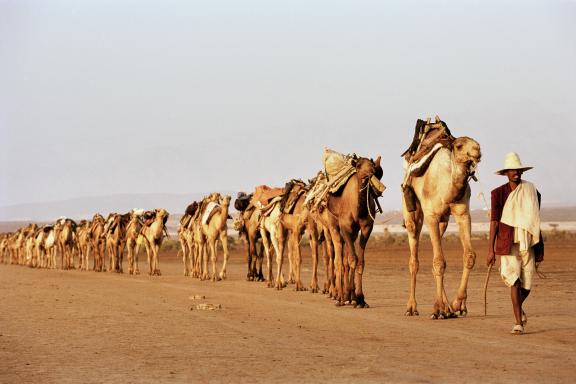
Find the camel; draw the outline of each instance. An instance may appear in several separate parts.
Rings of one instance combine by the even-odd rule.
[[[365,300],[362,285],[362,277],[365,265],[364,252],[374,224],[375,206],[375,199],[378,195],[373,189],[373,179],[381,180],[383,170],[380,166],[380,156],[375,161],[365,158],[357,158],[354,163],[356,171],[338,192],[328,194],[327,201],[328,220],[327,225],[333,242],[334,252],[335,281],[337,305],[342,305],[349,302],[356,308],[365,308],[369,307]],[[354,244],[359,234],[359,249],[357,253]],[[348,257],[343,258],[344,248]]]
[[[295,281],[295,291],[302,291],[306,290],[301,281],[301,255],[300,242],[305,229],[313,224],[308,220],[309,212],[308,206],[304,202],[306,197],[307,187],[302,181],[294,180],[287,184],[280,205],[280,224],[282,227],[282,232],[286,234],[287,238],[289,261],[290,266],[289,281]],[[313,292],[318,292],[317,280],[317,276],[312,276],[311,288]],[[288,203],[292,203],[293,207],[284,207]],[[310,233],[314,228],[310,227],[308,231]],[[317,270],[316,265],[313,265],[313,270]],[[317,255],[312,261],[317,261]],[[282,262],[283,257],[277,258]],[[313,245],[313,252],[317,250]],[[317,241],[315,237],[311,242]]]
[[[55,230],[57,233],[56,241],[61,253],[61,269],[75,269],[73,253],[75,238],[76,234],[75,233],[77,225],[72,219],[62,218],[55,223]]]
[[[160,276],[161,274],[159,267],[159,261],[158,257],[159,249],[162,243],[166,229],[165,225],[168,218],[169,214],[166,210],[161,208],[154,211],[153,221],[144,224],[140,232],[146,249],[147,257],[149,268],[149,275],[156,275]]]
[[[193,225],[194,227],[194,218],[199,207],[198,202],[194,202],[188,206],[180,221],[180,225],[178,229],[178,237],[181,248],[182,258],[184,269],[184,276],[190,276],[197,277],[194,270],[194,259],[195,251]]]
[[[89,259],[91,246],[92,242],[90,229],[92,224],[86,220],[81,220],[77,227],[77,239],[76,244],[79,252],[80,266],[79,265],[80,270],[90,270],[89,263]]]
[[[239,236],[245,236],[247,245],[247,264],[248,268],[247,279],[249,281],[264,281],[264,277],[262,272],[263,256],[263,246],[260,242],[260,252],[258,252],[257,246],[258,240],[260,237],[259,222],[260,218],[260,209],[253,206],[248,206],[241,210],[234,221],[234,228],[239,232]]]
[[[212,268],[211,281],[226,279],[226,269],[229,256],[227,228],[227,221],[229,217],[228,213],[231,197],[226,195],[227,196],[221,196],[218,200],[218,205],[214,207],[211,216],[207,222],[204,222],[202,218],[201,226],[202,232],[206,240],[206,244],[210,253],[210,257]],[[222,246],[224,255],[223,263],[220,272],[217,277],[216,271],[217,255],[217,241],[219,240]],[[207,266],[204,262],[204,269],[207,270]]]
[[[115,213],[111,213],[106,221],[104,231],[109,259],[109,267],[108,271],[123,273],[122,264],[124,243],[124,236],[126,223],[128,216]]]
[[[35,233],[34,246],[36,252],[38,263],[41,268],[48,268],[55,269],[57,266],[56,259],[57,239],[58,233],[54,225],[49,225],[41,228]]]
[[[326,294],[329,293],[331,298],[335,298],[334,264],[334,250],[332,241],[327,224],[329,220],[328,212],[322,204],[314,205],[315,193],[315,189],[317,185],[326,183],[326,177],[323,171],[320,171],[317,176],[312,179],[310,183],[310,187],[307,193],[305,203],[308,207],[308,222],[306,230],[308,236],[311,249],[312,263],[312,278],[310,287],[313,294],[319,291],[318,280],[318,247],[322,246],[323,259],[325,270],[325,281],[322,293]]]
[[[9,247],[9,239],[11,235],[11,233],[4,233],[0,234],[0,262],[3,263],[7,263],[8,259]]]
[[[99,214],[95,214],[93,217],[90,228],[90,236],[92,243],[91,245],[94,252],[94,261],[93,270],[99,272],[106,270],[105,263],[104,250],[106,241],[104,232],[105,222],[104,218]]]
[[[129,267],[129,274],[139,275],[140,273],[138,265],[138,251],[139,249],[138,240],[142,226],[141,218],[140,217],[143,211],[139,210],[133,210],[130,215],[130,217],[125,230],[125,241],[127,252],[128,261]]]
[[[481,158],[480,145],[470,137],[459,137],[454,140],[451,150],[444,147],[437,152],[423,175],[412,179],[411,185],[416,197],[416,211],[409,213],[406,200],[403,195],[403,214],[409,241],[410,253],[409,267],[410,273],[410,293],[405,314],[409,316],[418,315],[415,296],[416,278],[419,267],[418,255],[419,239],[424,221],[429,229],[433,252],[433,271],[436,287],[434,310],[431,317],[435,319],[454,316],[458,310],[462,316],[467,313],[466,301],[468,277],[474,265],[476,256],[471,243],[471,222],[469,209],[470,189],[468,182]],[[459,227],[459,234],[463,249],[463,271],[456,298],[449,304],[445,294],[444,275],[446,264],[441,243],[441,239],[446,229],[449,215],[453,215]]]
[[[202,227],[202,218],[205,213],[206,209],[211,202],[215,203],[219,201],[221,197],[220,194],[215,192],[204,198],[199,205],[189,224],[189,229],[192,233],[193,247],[192,245],[193,255],[193,276],[198,277],[202,280],[208,280],[210,277],[208,269],[207,239]]]
[[[286,237],[286,232],[281,223],[281,218],[280,201],[273,201],[271,206],[265,208],[272,210],[260,219],[260,231],[266,257],[267,265],[267,272],[266,281],[269,288],[273,287],[279,290],[283,289],[287,284],[282,273],[283,256]],[[272,249],[276,255],[276,279],[274,280],[272,272]],[[273,248],[271,249],[271,244]]]

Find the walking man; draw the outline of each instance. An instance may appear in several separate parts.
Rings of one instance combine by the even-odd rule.
[[[494,265],[496,255],[500,256],[500,270],[501,276],[507,286],[511,288],[511,297],[515,320],[515,325],[510,333],[517,334],[523,334],[527,321],[526,315],[522,308],[524,302],[530,293],[533,275],[536,269],[536,263],[542,262],[544,255],[544,249],[540,229],[540,204],[541,196],[533,184],[521,179],[523,172],[533,168],[522,165],[518,154],[511,152],[506,155],[503,169],[495,172],[500,175],[507,176],[509,182],[491,191],[491,217],[487,265]]]

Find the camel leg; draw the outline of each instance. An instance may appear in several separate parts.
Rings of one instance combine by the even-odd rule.
[[[226,279],[227,264],[229,257],[228,243],[228,239],[226,231],[222,231],[220,234],[220,239],[223,251],[223,263],[222,268],[220,274],[220,278],[222,279]]]
[[[289,264],[288,283],[291,284],[295,284],[297,280],[295,267],[295,262],[294,257],[295,259],[294,240],[294,236],[293,231],[289,231],[288,236],[288,260]]]
[[[151,251],[150,246],[146,241],[145,246],[145,248],[147,256],[147,260],[149,269],[148,273],[150,277],[151,276],[153,275],[153,261],[151,258]]]
[[[292,237],[293,245],[292,247],[294,258],[293,262],[296,281],[296,285],[295,290],[298,291],[304,291],[308,290],[303,286],[301,279],[301,266],[302,262],[300,244],[300,232],[295,232]]]
[[[157,244],[153,244],[152,247],[153,253],[154,273],[155,275],[160,276],[161,276],[161,272],[159,268],[159,252],[160,246]]]
[[[221,280],[220,277],[217,277],[216,270],[217,253],[216,246],[216,240],[214,239],[210,239],[208,240],[208,244],[210,251],[210,257],[212,269],[211,280],[213,281],[217,281]]]
[[[134,275],[138,275],[140,274],[138,262],[138,258],[140,250],[141,244],[136,240],[135,248],[133,256],[134,269],[133,271]]]
[[[415,298],[417,274],[419,270],[419,241],[423,223],[423,216],[422,211],[418,210],[412,214],[407,212],[404,207],[404,221],[407,232],[410,251],[409,265],[410,277],[410,292],[405,315],[408,316],[418,316],[417,303]]]
[[[464,317],[467,313],[466,301],[467,299],[467,286],[470,273],[475,263],[476,254],[472,247],[471,238],[471,220],[467,204],[458,204],[452,208],[455,219],[459,226],[459,234],[461,243],[463,247],[463,270],[460,283],[456,297],[452,303],[452,309]]]
[[[309,241],[311,249],[312,265],[312,276],[310,284],[310,289],[311,293],[318,293],[319,289],[318,284],[318,232],[314,224],[310,222],[307,229],[308,233]]]
[[[372,231],[373,227],[372,221],[368,223],[361,223],[360,235],[359,242],[359,251],[357,254],[357,263],[355,276],[353,277],[355,280],[355,291],[356,303],[355,307],[364,308],[368,308],[369,306],[365,301],[364,295],[363,293],[362,278],[365,265],[365,248]]]
[[[264,252],[266,256],[267,266],[267,278],[266,276],[267,286],[269,288],[273,287],[272,262],[270,246],[270,240],[267,233],[263,228],[261,232],[262,241],[264,249]]]
[[[204,280],[208,280],[210,278],[209,274],[208,265],[208,254],[210,250],[209,249],[210,244],[208,244],[204,241],[202,244],[202,261],[203,259],[202,268],[202,273]]]
[[[330,298],[336,298],[335,271],[335,253],[334,244],[331,236],[329,230],[324,230],[325,241],[324,242],[324,254],[326,273],[325,293],[327,293]]]
[[[85,267],[85,270],[88,271],[90,270],[89,264],[90,254],[90,246],[87,246],[86,249]]]
[[[344,284],[344,292],[345,302],[349,301],[352,305],[356,305],[355,288],[355,274],[358,260],[357,257],[354,244],[355,240],[352,229],[350,228],[341,227],[341,231],[344,242],[346,258],[344,262],[345,269]]]
[[[277,270],[275,288],[280,291],[283,288],[287,285],[284,281],[282,273],[283,260],[285,243],[285,239],[283,229],[276,223],[274,228],[271,234],[271,238],[275,253],[276,253],[276,264]]]
[[[253,263],[255,264],[254,256],[255,250],[255,245],[251,235],[250,235],[247,230],[246,235],[247,245],[246,250],[247,248],[247,267],[248,265],[247,281],[252,281],[256,278],[255,277],[254,271],[255,267]]]
[[[336,305],[340,306],[344,304],[344,297],[342,277],[343,277],[343,243],[338,229],[331,226],[330,231],[331,236],[333,240],[334,252],[335,288],[335,295],[334,297],[337,301]]]
[[[257,261],[256,262],[256,266],[255,266],[257,273],[257,280],[260,281],[265,281],[262,270],[263,266],[264,251],[264,247],[262,242],[260,242],[260,249],[258,253],[258,250],[255,256]],[[255,249],[257,249],[256,246]]]
[[[189,276],[189,264],[187,251],[185,245],[183,241],[180,242],[180,243],[182,255],[182,259],[184,270],[184,276]]]
[[[442,249],[440,223],[439,218],[435,216],[427,216],[425,220],[430,233],[433,251],[433,273],[436,284],[436,290],[434,310],[431,316],[433,319],[442,318],[440,319],[446,318],[449,313],[450,309],[446,307],[446,304],[444,300],[444,276],[446,264]]]

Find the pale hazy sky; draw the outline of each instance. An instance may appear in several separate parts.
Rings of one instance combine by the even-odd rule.
[[[524,163],[536,167],[524,177],[535,182],[542,193],[545,205],[576,204],[576,146],[576,1],[216,1],[12,1],[0,0],[0,206],[116,193],[205,192],[216,190],[250,190],[257,184],[282,185],[290,178],[311,178],[322,166],[321,159],[323,147],[373,157],[383,155],[384,183],[389,187],[381,201],[386,210],[400,207],[401,153],[409,143],[416,119],[439,114],[456,136],[468,135],[481,142],[483,157],[478,171],[482,184],[472,183],[474,194],[497,187],[505,179],[493,175],[508,151],[518,151]]]

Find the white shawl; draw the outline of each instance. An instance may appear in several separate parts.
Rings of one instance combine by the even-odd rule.
[[[514,237],[514,242],[519,244],[520,251],[526,251],[531,247],[538,243],[540,238],[540,220],[539,207],[536,188],[532,183],[525,181],[521,181],[521,183],[511,192],[506,201],[502,213],[501,222],[515,228]]]

